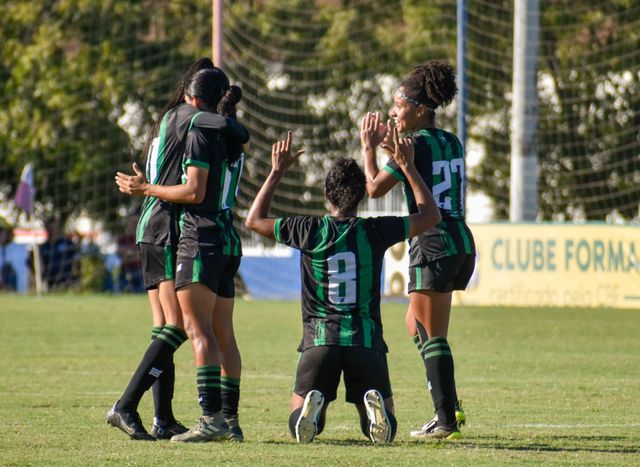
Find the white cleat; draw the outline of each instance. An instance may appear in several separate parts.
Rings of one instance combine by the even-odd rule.
[[[301,413],[295,425],[295,430],[296,438],[299,443],[304,444],[312,442],[317,433],[317,428],[318,422],[324,403],[324,396],[320,391],[312,390],[306,395]]]
[[[382,395],[376,390],[368,390],[364,396],[364,403],[369,421],[370,421],[369,432],[369,437],[374,444],[385,444],[391,441],[392,432],[390,423],[386,412]]]

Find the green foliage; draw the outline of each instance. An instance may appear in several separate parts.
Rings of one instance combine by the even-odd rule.
[[[118,2],[104,0],[14,1],[4,1],[0,24],[4,42],[0,59],[0,127],[6,135],[0,142],[0,164],[4,169],[2,182],[14,183],[26,162],[33,162],[38,201],[45,205],[46,214],[55,214],[63,219],[82,210],[111,227],[115,226],[118,206],[130,202],[118,193],[113,182],[114,170],[128,168],[131,160],[138,157],[145,130],[175,85],[176,79],[189,62],[206,52],[209,41],[210,7],[199,2],[158,2],[154,1]],[[119,122],[129,106],[135,108],[141,121],[137,126]]]
[[[308,2],[273,1],[265,2],[227,2],[226,26],[230,39],[226,69],[234,80],[242,84],[244,96],[242,120],[252,131],[251,157],[248,161],[247,192],[240,197],[240,207],[246,207],[253,198],[270,167],[270,145],[291,128],[297,144],[306,150],[303,163],[286,174],[281,189],[276,193],[272,212],[276,215],[287,213],[321,213],[325,211],[322,181],[329,165],[338,157],[353,156],[359,153],[359,122],[366,111],[382,111],[385,115],[391,106],[391,96],[383,91],[381,81],[384,77],[398,78],[409,71],[415,63],[438,58],[454,59],[455,9],[450,2],[432,2],[374,0],[365,2],[349,2],[317,1],[314,8],[308,8]],[[286,82],[278,87],[273,83],[281,78]]]
[[[637,163],[639,115],[637,111],[640,81],[637,71],[637,51],[640,46],[640,36],[638,30],[640,6],[635,2],[620,1],[608,2],[583,0],[574,2],[541,2],[538,102],[539,110],[538,143],[539,172],[538,187],[539,196],[538,205],[542,220],[567,219],[602,220],[614,210],[628,220],[638,215],[637,186],[640,169]],[[470,186],[484,191],[494,200],[498,218],[507,219],[509,207],[511,75],[512,71],[513,1],[495,2],[470,19],[469,53],[470,61],[470,136],[484,145],[485,161],[474,173]],[[470,0],[469,9],[476,12],[487,3]]]
[[[0,418],[0,445],[3,465],[263,465],[439,465],[637,465],[639,437],[637,383],[640,378],[637,312],[587,309],[500,309],[456,307],[449,335],[456,362],[456,382],[469,420],[461,440],[443,445],[413,441],[408,433],[432,416],[431,402],[425,386],[423,365],[404,328],[405,303],[384,303],[383,316],[399,431],[393,445],[374,447],[361,435],[355,409],[344,401],[343,388],[329,408],[325,431],[310,445],[298,446],[288,434],[287,421],[301,328],[299,302],[237,301],[234,319],[243,362],[239,416],[247,440],[242,444],[219,443],[188,446],[167,442],[145,443],[130,441],[123,433],[105,424],[105,413],[120,395],[149,343],[151,324],[146,296],[108,296],[104,295],[27,297],[3,295],[0,310]],[[176,354],[176,384],[173,409],[182,422],[190,426],[199,415],[191,349],[187,342]],[[139,411],[148,428],[153,414],[151,394],[143,398]]]
[[[0,68],[0,194],[11,194],[25,162],[33,162],[41,216],[55,214],[63,220],[82,211],[115,231],[121,210],[139,202],[120,195],[112,182],[115,170],[128,170],[133,159],[140,160],[145,133],[175,87],[178,75],[197,57],[210,54],[211,3],[198,1],[6,0],[2,3]],[[456,2],[452,0],[341,0],[225,1],[226,70],[243,87],[242,118],[252,133],[247,175],[239,201],[240,209],[248,206],[268,170],[271,144],[289,129],[307,152],[303,164],[288,172],[274,201],[274,214],[324,212],[321,176],[334,158],[359,153],[358,120],[368,110],[387,112],[390,106],[389,83],[395,83],[415,65],[432,59],[456,60]],[[578,212],[586,219],[602,219],[615,208],[625,219],[637,215],[638,145],[640,83],[636,51],[640,49],[640,7],[636,1],[541,2],[539,163],[539,205],[543,219],[575,217]],[[469,186],[492,197],[498,218],[507,218],[509,200],[513,17],[513,1],[468,0],[469,137],[481,147],[486,159],[474,170]],[[454,105],[437,117],[439,126],[454,130]],[[286,78],[286,83],[273,87],[278,78]]]
[[[637,51],[640,46],[640,34],[637,29],[638,19],[624,2],[603,2],[594,9],[590,2],[582,1],[575,5],[577,17],[569,24],[563,8],[548,8],[543,18],[544,33],[541,39],[543,46],[541,68],[552,76],[558,103],[541,100],[541,114],[553,117],[541,119],[540,144],[542,157],[540,189],[545,218],[560,213],[570,213],[580,208],[588,220],[601,220],[614,208],[625,218],[630,219],[638,214],[638,203],[632,194],[640,173],[637,163],[639,114],[637,110],[640,82],[637,66],[626,57],[625,51]],[[571,145],[557,145],[558,140],[570,141]],[[564,192],[557,190],[557,186],[567,187]],[[636,14],[640,10],[636,4]]]

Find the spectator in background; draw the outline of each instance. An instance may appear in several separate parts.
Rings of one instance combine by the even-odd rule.
[[[13,266],[7,259],[7,249],[13,238],[13,230],[7,222],[0,218],[0,290],[16,291],[17,285],[17,275]]]
[[[53,218],[45,222],[45,228],[47,235],[47,240],[38,247],[40,260],[42,266],[40,271],[43,284],[47,290],[65,289],[71,286],[76,280],[74,272],[74,267],[77,257],[77,248],[74,242],[62,232],[59,222]],[[32,273],[34,272],[33,265],[33,251],[28,261],[28,266]]]
[[[117,238],[117,253],[121,261],[119,276],[118,280],[119,284],[119,291],[123,292],[138,293],[142,293],[146,290],[143,284],[141,267],[142,267],[141,261],[136,242],[136,234],[137,218],[132,216],[126,219],[125,231]]]

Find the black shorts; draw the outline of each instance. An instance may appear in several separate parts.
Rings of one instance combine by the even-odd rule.
[[[451,292],[454,290],[465,290],[475,268],[475,254],[462,254],[444,257],[440,259],[427,262],[419,266],[409,268],[409,276],[408,293],[422,290],[440,292]]]
[[[344,380],[346,392],[345,400],[350,403],[362,405],[364,394],[371,389],[377,389],[385,399],[392,396],[386,353],[373,349],[360,347],[319,346],[308,348],[301,353],[298,363],[294,392],[304,398],[309,391],[316,389],[323,393],[326,402],[335,401],[341,373],[344,373]]]
[[[208,248],[199,248],[195,256],[183,256],[180,251],[177,258],[176,276],[175,285],[176,289],[194,283],[201,283],[209,288],[216,294],[221,297],[228,298],[233,298],[235,294],[234,277],[240,265],[241,257],[224,255],[220,248]]]
[[[147,290],[156,289],[159,283],[168,280],[173,280],[175,277],[175,254],[174,249],[170,246],[163,246],[144,243],[138,243],[138,249],[141,257],[144,285]]]

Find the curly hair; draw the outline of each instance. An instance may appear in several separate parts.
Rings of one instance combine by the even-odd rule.
[[[344,213],[350,212],[356,209],[358,204],[364,197],[366,181],[364,173],[358,164],[354,159],[341,158],[336,160],[326,177],[325,182],[325,192],[328,199],[332,204]]]
[[[400,84],[406,95],[420,103],[425,105],[434,112],[437,107],[444,107],[450,103],[456,95],[457,92],[455,68],[447,62],[439,61],[431,61],[426,64],[415,66],[412,71]]]

